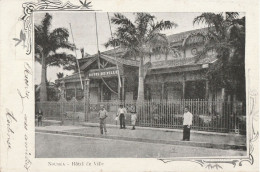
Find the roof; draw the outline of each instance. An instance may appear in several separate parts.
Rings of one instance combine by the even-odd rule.
[[[117,58],[113,56],[109,55],[105,54],[107,53],[102,52],[100,55],[100,59],[101,58],[111,63],[117,65],[115,64],[119,63],[119,65],[124,65],[137,67],[139,66],[139,62],[134,60],[127,59],[121,58]],[[85,69],[91,64],[97,60],[97,54],[95,55],[80,61],[80,63],[82,63],[84,64],[80,66],[80,69],[83,70]]]
[[[200,59],[197,58],[199,57],[185,58],[177,58],[173,60],[161,61],[149,63],[150,64],[146,63],[145,65],[149,65],[149,70],[165,69],[170,68],[179,67],[183,67],[196,66],[206,64],[214,63],[217,59],[217,57],[212,55],[213,56],[206,56]],[[64,80],[65,82],[68,81],[72,82],[79,81],[80,81],[79,75],[80,74],[76,73],[75,74],[58,79],[55,81],[58,82]],[[106,56],[104,55],[100,57],[112,58],[110,56]],[[82,72],[81,74],[81,78],[84,78],[84,74]],[[138,62],[134,65],[138,66]]]
[[[191,58],[177,58],[173,60],[161,61],[157,62],[153,62],[150,68],[151,69],[155,69],[170,68],[175,67],[188,66],[201,65],[205,64],[214,63],[217,59],[217,57],[212,55],[213,56],[206,56],[199,59],[196,56]]]
[[[123,49],[119,47],[118,47],[114,49],[111,49],[101,52],[101,54],[112,56],[121,57],[124,53],[125,52],[124,49]],[[86,61],[87,59],[97,57],[98,54],[97,53],[92,55],[87,56],[83,56],[85,57],[78,60],[80,61]]]
[[[185,58],[177,58],[172,60],[153,62],[152,63],[149,68],[151,70],[161,69],[186,66],[186,67],[206,64],[213,63],[217,60],[216,56],[211,55],[213,56],[205,56],[199,59],[197,58],[199,57]],[[120,58],[124,53],[124,49],[117,47],[118,48],[108,50],[103,52],[101,52],[100,56],[101,58],[106,60],[111,63],[115,64],[119,63],[121,65],[126,65],[138,67],[139,65],[139,61]],[[208,29],[209,28],[201,28],[203,29],[198,29],[179,33],[167,36],[169,42],[173,43],[177,45],[182,45],[182,41],[189,35],[193,33],[206,33]],[[91,64],[97,60],[98,54],[93,54],[95,55],[88,56],[79,60],[79,62],[83,64],[82,65],[79,69],[83,70]],[[78,73],[73,74],[73,75],[62,78],[66,81],[74,81],[79,80],[79,76]],[[85,75],[81,74],[82,78],[85,77],[83,76]],[[57,79],[60,80],[62,79]]]
[[[123,49],[119,47],[116,47],[118,48],[108,50],[101,53],[107,55],[120,57],[125,53],[124,49]]]
[[[174,34],[167,36],[168,40],[170,41],[168,42],[174,43],[183,41],[187,36],[193,33],[206,33],[208,30],[208,28],[201,28],[203,29],[199,29],[188,31],[183,32],[175,34]]]
[[[201,28],[203,29],[198,29],[189,31],[181,32],[176,34],[168,35],[167,37],[169,41],[169,42],[174,43],[181,46],[183,44],[179,42],[183,41],[188,35],[189,35],[193,33],[206,33],[208,30],[208,28]],[[123,48],[117,47],[114,50],[113,48],[102,52],[100,53],[102,54],[110,56],[122,57],[122,56],[124,53],[125,52]],[[78,60],[81,61],[85,61],[87,59],[92,58],[96,56],[97,56],[97,54],[93,54],[95,55],[86,56],[83,58]]]
[[[119,63],[130,66],[134,66],[138,67],[139,65],[139,61],[134,60],[130,60],[121,58],[116,58],[112,56],[101,53],[101,58],[102,58],[111,62],[114,63],[118,62]]]
[[[83,61],[79,61],[83,63],[83,65],[80,65],[80,69],[83,70],[95,61],[97,60],[97,56],[93,56],[95,57],[86,58],[88,59],[84,61],[87,61],[84,63]]]
[[[60,78],[56,80],[55,81],[55,82],[64,81],[72,81],[70,82],[76,81],[80,81],[79,74],[80,73],[76,73],[62,78]],[[81,78],[83,79],[85,77],[83,73],[81,73]]]

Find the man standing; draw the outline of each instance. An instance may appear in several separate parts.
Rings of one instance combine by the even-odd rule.
[[[41,125],[42,127],[42,123],[43,113],[41,109],[40,108],[37,114],[38,122],[38,126]]]
[[[189,141],[190,139],[190,131],[192,123],[192,119],[193,115],[189,112],[188,107],[185,107],[184,111],[183,122],[183,128],[184,126],[183,131],[183,141]]]
[[[121,104],[118,110],[117,116],[119,116],[120,124],[120,129],[125,128],[123,129],[127,128],[125,126],[125,122],[126,116],[125,116],[127,112],[125,108],[123,108],[123,104],[122,106]]]
[[[107,133],[106,124],[107,112],[104,106],[103,105],[99,106],[101,107],[101,110],[99,112],[100,126],[100,131],[102,135],[103,133],[103,129],[106,135]]]

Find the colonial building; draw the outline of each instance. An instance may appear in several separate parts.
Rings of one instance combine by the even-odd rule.
[[[168,39],[172,47],[178,50],[178,53],[172,53],[157,55],[153,55],[145,59],[145,64],[148,68],[145,79],[145,99],[201,99],[216,100],[225,98],[225,90],[221,88],[210,89],[210,85],[215,83],[210,83],[206,76],[208,69],[217,61],[216,54],[213,52],[209,53],[203,57],[198,58],[198,51],[202,49],[202,38],[198,33],[203,34],[207,29],[199,29],[168,36]],[[80,73],[77,73],[58,80],[56,82],[63,82],[65,87],[65,94],[67,99],[71,99],[73,97],[80,99],[84,97],[84,91],[89,97],[91,102],[95,102],[115,100],[124,100],[131,101],[137,99],[138,81],[138,69],[139,63],[138,58],[126,59],[121,58],[123,53],[123,49],[117,48],[114,50],[109,50],[101,53],[85,57],[79,60],[80,69]],[[118,74],[120,76],[121,86],[119,88]],[[83,83],[81,85],[80,74]],[[195,36],[190,37],[191,33]],[[184,42],[186,46],[182,46]]]

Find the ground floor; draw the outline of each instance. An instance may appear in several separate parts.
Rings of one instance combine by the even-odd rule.
[[[159,74],[161,73],[150,74],[146,76],[144,83],[144,94],[146,100],[169,100],[192,99],[215,100],[224,100],[225,96],[225,90],[221,88],[210,89],[210,84],[209,80],[205,76],[205,71],[195,71],[191,72],[185,72],[165,73]],[[98,102],[118,100],[133,101],[137,99],[138,89],[138,77],[131,75],[120,76],[120,81],[118,81],[118,77],[115,76],[107,78],[89,78],[89,98],[91,102]],[[84,91],[79,80],[75,82],[69,82],[65,83],[65,96],[68,101],[74,97],[79,100],[84,97]],[[121,87],[119,89],[119,82],[121,83]]]

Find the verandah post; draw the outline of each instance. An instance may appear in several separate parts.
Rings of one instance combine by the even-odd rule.
[[[61,95],[59,103],[60,103],[60,110],[61,120],[62,124],[61,122],[62,126],[64,123],[64,101],[66,100],[65,97],[65,82],[63,81],[61,81]]]
[[[84,121],[87,122],[88,120],[89,106],[89,102],[90,104],[89,99],[89,79],[87,78],[84,82],[84,112],[85,116],[84,117]]]

